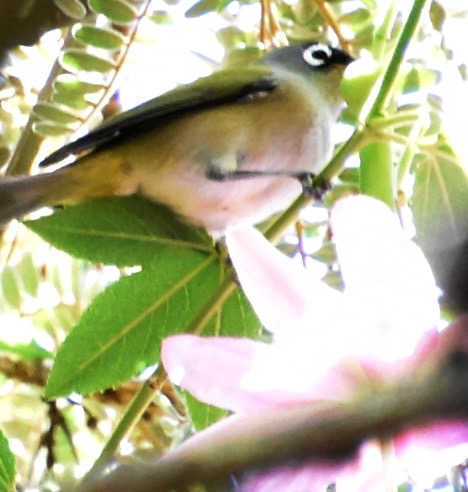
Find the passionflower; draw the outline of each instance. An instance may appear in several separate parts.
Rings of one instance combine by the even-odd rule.
[[[363,391],[384,391],[387,384],[403,381],[436,353],[440,344],[438,293],[430,268],[422,252],[402,229],[397,218],[384,204],[370,197],[354,196],[339,200],[331,212],[331,227],[345,286],[343,293],[330,288],[280,252],[254,228],[233,229],[226,234],[227,246],[241,285],[263,325],[273,336],[273,343],[267,343],[244,338],[208,337],[181,335],[170,337],[163,342],[162,360],[171,380],[189,391],[200,400],[245,416],[274,408],[316,402],[318,407],[324,403],[344,401]],[[286,467],[249,477],[242,485],[242,491],[251,492],[283,491],[298,492],[325,490],[326,484],[334,482],[345,490],[383,490],[384,481],[388,482],[388,448],[392,450],[392,469],[418,471],[418,456],[435,477],[468,456],[468,427],[465,422],[436,422],[404,433],[384,445],[386,451],[382,454],[382,443],[365,442],[355,457],[347,462],[328,466],[311,462],[299,467]]]

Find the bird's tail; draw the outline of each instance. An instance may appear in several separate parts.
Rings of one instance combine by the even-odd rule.
[[[0,178],[0,228],[4,226],[13,219],[20,218],[29,213],[43,206],[49,205],[53,205],[54,200],[51,200],[52,192],[60,187],[61,176],[56,173],[45,174],[32,176],[20,176]]]

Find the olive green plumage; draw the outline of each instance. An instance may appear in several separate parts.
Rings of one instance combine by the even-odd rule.
[[[303,172],[317,172],[324,166],[331,150],[330,130],[337,118],[342,104],[338,88],[343,69],[352,59],[343,52],[318,42],[276,49],[262,59],[246,66],[222,70],[188,85],[179,87],[109,120],[87,135],[61,148],[42,161],[41,167],[58,162],[72,155],[78,157],[74,163],[52,172],[33,176],[5,178],[0,181],[0,225],[43,206],[51,206],[82,202],[97,197],[138,193],[151,200],[163,203],[191,222],[205,227],[213,233],[221,233],[230,225],[259,222],[287,205],[301,190],[299,182],[276,174],[295,174]],[[262,175],[246,179],[249,173]]]

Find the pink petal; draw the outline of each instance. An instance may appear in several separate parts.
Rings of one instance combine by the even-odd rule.
[[[190,335],[178,335],[166,338],[162,346],[161,358],[165,368],[171,380],[189,391],[198,399],[210,404],[237,412],[254,411],[260,408],[271,406],[271,402],[265,399],[264,395],[255,393],[242,388],[242,379],[251,369],[256,360],[263,359],[264,353],[269,347],[265,344],[242,338],[237,339],[229,338],[203,338]]]
[[[280,347],[243,338],[213,337],[200,337],[189,335],[179,335],[166,338],[162,346],[162,361],[171,381],[190,391],[195,397],[207,403],[241,413],[255,412],[277,406],[313,400],[328,399],[351,394],[353,387],[349,383],[347,374],[331,374],[324,378],[323,371],[315,374],[306,360],[302,364],[292,352],[293,363],[289,364],[285,359],[287,355]],[[313,365],[313,359],[309,355],[308,359]]]
[[[435,326],[439,318],[437,300],[438,294],[430,267],[419,248],[408,238],[400,226],[397,217],[381,202],[373,198],[361,195],[347,197],[338,201],[332,211],[331,221],[336,248],[346,287],[346,295],[361,315],[362,328],[356,334],[360,340],[363,357],[369,356],[377,365],[379,361],[395,362],[412,355],[422,335]]]
[[[409,471],[411,477],[419,484],[423,486],[429,486],[435,478],[445,474],[452,467],[464,462],[468,455],[468,421],[444,422],[434,424],[406,433],[395,440],[395,451],[400,463]]]
[[[311,328],[314,320],[314,325],[320,327],[327,314],[327,307],[336,305],[339,301],[340,295],[321,282],[314,280],[297,264],[280,252],[255,229],[243,228],[229,230],[226,235],[226,241],[232,261],[243,289],[263,324],[271,333],[287,332],[294,328]]]
[[[246,482],[242,484],[242,492],[324,492],[329,484],[336,483],[337,492],[381,492],[385,489],[383,478],[382,458],[378,447],[372,443],[366,443],[361,448],[357,457],[338,463],[320,463],[312,462],[298,467],[286,466],[271,470],[265,473],[255,474],[248,478]]]
[[[268,344],[243,338],[213,337],[199,337],[191,335],[176,335],[163,340],[161,359],[171,381],[189,391],[198,399],[207,403],[239,413],[255,412],[274,407],[309,401],[323,402],[350,397],[360,381],[361,372],[356,376],[353,363],[350,367],[345,362],[334,368],[324,364],[313,356],[309,347],[275,344]]]
[[[334,482],[341,469],[340,465],[332,466],[323,466],[311,464],[300,467],[284,467],[268,471],[267,473],[254,475],[247,479],[242,485],[242,492],[306,492],[324,492],[330,484]]]

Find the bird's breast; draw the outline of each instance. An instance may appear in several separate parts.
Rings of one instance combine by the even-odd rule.
[[[210,166],[226,167],[229,173],[237,169],[261,172],[318,172],[326,162],[330,149],[330,116],[315,105],[312,99],[281,88],[270,96],[240,102],[188,115],[155,132],[153,136],[142,141],[133,151],[134,158],[139,155],[140,163],[135,167],[140,192],[148,198],[163,203],[193,223],[204,226],[212,232],[222,232],[230,225],[245,223],[257,223],[286,207],[302,191],[299,182],[293,178],[281,177],[259,177],[232,179],[221,182],[212,181],[208,177]]]

